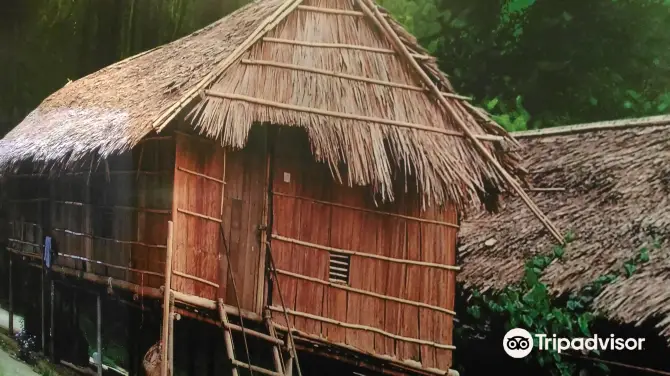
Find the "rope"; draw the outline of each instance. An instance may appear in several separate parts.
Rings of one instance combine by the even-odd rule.
[[[273,276],[276,282],[278,293],[282,307],[284,316],[287,326],[287,334],[291,343],[291,348],[295,360],[296,368],[298,372],[298,376],[302,376],[301,370],[299,362],[294,338],[292,332],[291,326],[281,290],[278,275],[276,271],[276,268],[272,254],[272,251],[269,243],[265,242],[266,245],[269,251],[268,254],[269,254],[271,270],[273,272]]]
[[[240,304],[235,280],[231,262],[230,251],[228,247],[222,222],[219,228],[226,254],[227,262],[233,288],[235,298],[238,310],[244,345],[247,357],[247,361],[249,368],[250,375],[253,376],[254,374],[252,369],[250,353],[247,340],[246,331],[243,320],[242,310]]]

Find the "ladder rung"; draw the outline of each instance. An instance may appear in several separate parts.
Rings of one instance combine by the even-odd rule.
[[[284,344],[282,340],[263,333],[258,332],[244,327],[244,333],[251,336],[262,339],[280,346]],[[223,323],[226,328],[240,332],[242,332],[242,327],[238,325],[230,323]]]
[[[254,365],[250,365],[246,363],[242,362],[238,360],[232,359],[231,361],[233,365],[233,366],[240,367],[248,369],[251,368],[252,371],[271,376],[284,376],[283,374],[276,372],[260,367]]]

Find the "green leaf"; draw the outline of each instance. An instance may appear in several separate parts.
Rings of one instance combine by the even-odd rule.
[[[639,262],[644,263],[649,261],[649,253],[647,248],[642,248],[640,252],[639,258]]]
[[[467,308],[467,311],[473,318],[478,319],[481,317],[481,312],[480,307],[476,305],[472,305]]]
[[[554,256],[559,259],[562,258],[565,252],[564,248],[559,246],[558,246],[554,248]]]
[[[627,277],[631,277],[634,273],[636,270],[636,266],[633,264],[629,263],[626,263],[625,262],[624,267],[626,274]]]
[[[583,335],[587,336],[591,336],[591,334],[589,328],[590,318],[585,314],[578,316],[578,325],[580,330]]]

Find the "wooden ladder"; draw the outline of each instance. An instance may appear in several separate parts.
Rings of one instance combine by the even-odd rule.
[[[252,372],[270,376],[292,376],[293,354],[288,335],[285,342],[277,337],[275,329],[268,311],[264,319],[265,327],[268,333],[264,333],[231,323],[229,319],[222,299],[218,299],[218,305],[220,318],[224,331],[224,337],[226,352],[232,367],[232,372],[233,376],[239,376],[239,368],[250,369]],[[273,358],[274,370],[268,369],[251,364],[250,358],[248,363],[238,360],[235,355],[234,342],[232,332],[234,331],[240,332],[244,336],[250,336],[265,341],[271,345]],[[285,365],[282,354],[282,347],[286,349],[289,356]]]

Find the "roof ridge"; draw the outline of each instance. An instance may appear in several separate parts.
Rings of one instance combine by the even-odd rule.
[[[656,126],[670,125],[670,115],[653,116],[637,118],[629,118],[596,122],[574,124],[556,127],[533,130],[514,132],[510,134],[515,138],[534,138],[577,134],[582,133],[610,130],[619,130],[633,128],[638,128]]]

